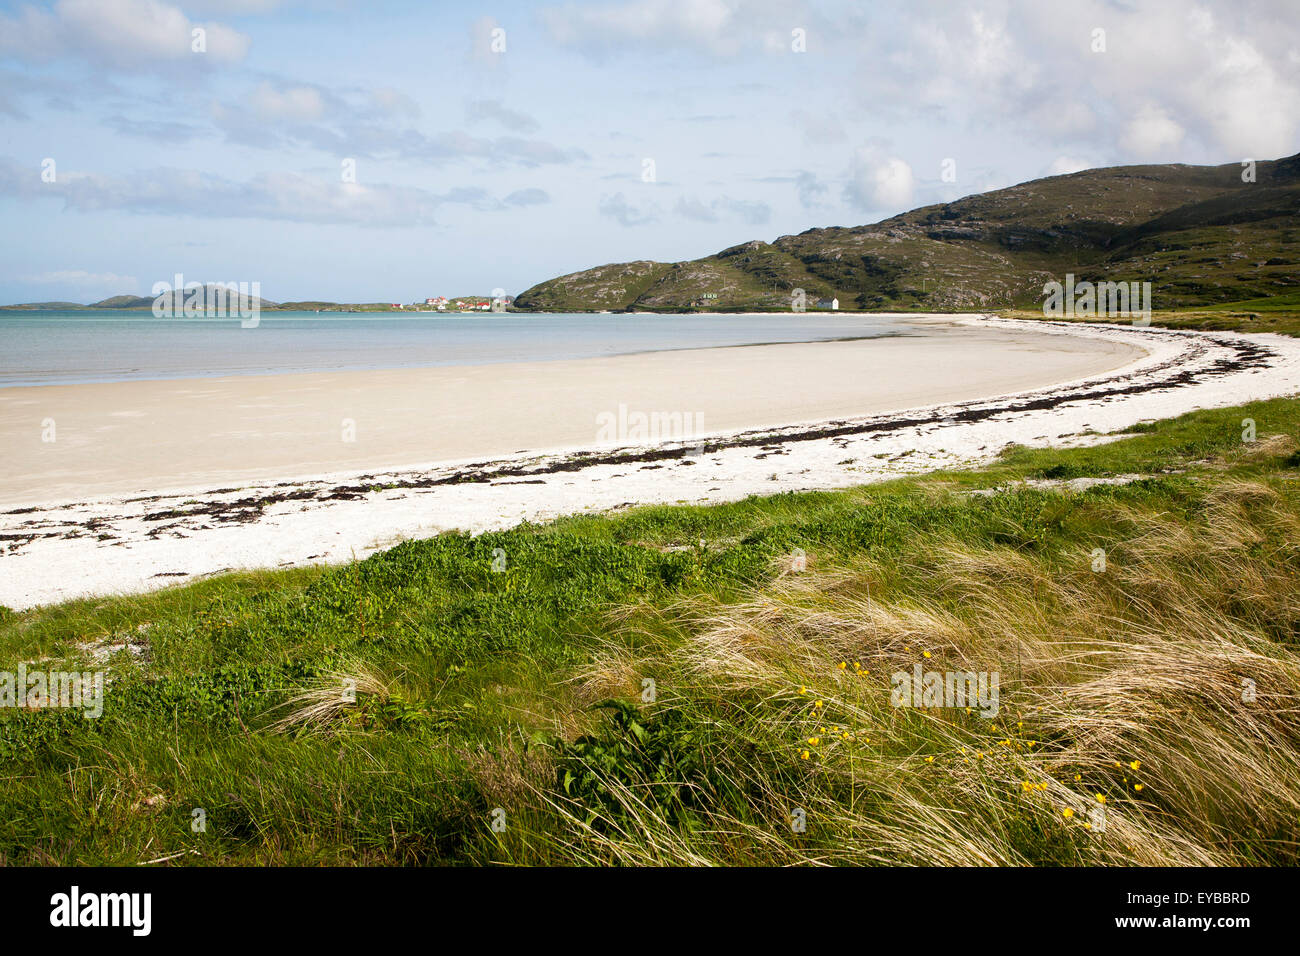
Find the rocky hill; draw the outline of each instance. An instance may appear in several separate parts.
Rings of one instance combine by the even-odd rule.
[[[1254,182],[1243,182],[1240,162],[1207,168],[1177,164],[1104,168],[1046,178],[952,202],[923,207],[872,225],[820,228],[766,242],[754,239],[702,259],[673,263],[643,261],[606,265],[539,283],[516,297],[515,309],[531,311],[688,311],[789,309],[793,289],[804,288],[809,302],[838,296],[841,309],[946,311],[1031,306],[1041,301],[1043,284],[1071,272],[1081,279],[1151,281],[1156,308],[1195,306],[1262,298],[1300,290],[1300,155],[1281,160],[1258,162]]]

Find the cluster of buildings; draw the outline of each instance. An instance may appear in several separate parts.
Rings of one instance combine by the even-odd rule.
[[[450,300],[444,296],[437,296],[424,299],[424,307],[438,311],[492,311],[494,299],[472,297]],[[504,296],[500,299],[502,307],[507,308],[511,306],[514,300],[513,296]]]

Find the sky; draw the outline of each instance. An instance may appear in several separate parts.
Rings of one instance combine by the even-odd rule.
[[[609,262],[688,259],[818,226],[867,224],[918,206],[1091,167],[1145,163],[1222,164],[1300,152],[1300,11],[1295,0],[900,0],[801,3],[796,0],[651,0],[460,4],[385,0],[56,0],[0,4],[0,302],[95,301],[114,294],[146,295],[158,281],[257,282],[268,300],[417,301],[433,295],[517,293],[544,279]]]

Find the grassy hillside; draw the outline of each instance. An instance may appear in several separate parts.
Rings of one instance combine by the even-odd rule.
[[[815,229],[768,243],[756,240],[695,261],[671,264],[646,262],[604,266],[541,283],[516,297],[515,308],[546,311],[591,310],[789,309],[791,289],[804,288],[811,299],[838,296],[843,309],[961,310],[1029,307],[1041,301],[1043,283],[1071,272],[1084,279],[1151,280],[1155,304],[1162,308],[1201,306],[1296,293],[1300,278],[1300,158],[1258,163],[1255,183],[1242,183],[1239,163],[1210,168],[1181,165],[1115,167],[1052,177],[913,211],[869,226]],[[639,281],[625,281],[631,271]]]
[[[1227,331],[1251,333],[1272,333],[1300,337],[1300,306],[1286,304],[1287,296],[1281,296],[1276,306],[1248,312],[1236,304],[1219,307],[1207,307],[1195,310],[1152,311],[1151,326],[1184,330],[1207,331]],[[1041,309],[999,310],[997,314],[1010,318],[1029,320],[1045,320]],[[1053,318],[1049,321],[1106,322],[1113,324],[1130,325],[1133,319],[1121,317]]]
[[[58,301],[48,301],[46,302],[27,303],[21,304],[0,306],[0,310],[58,310],[62,311],[86,309],[90,307],[77,303]]]
[[[1300,859],[1300,455],[1300,400],[1202,412],[1140,428],[1108,445],[1067,451],[1010,449],[998,465],[830,493],[787,494],[714,507],[652,507],[470,537],[458,533],[412,541],[348,566],[230,575],[144,596],[81,601],[22,613],[0,611],[0,669],[108,667],[110,682],[102,718],[61,710],[0,709],[0,863],[571,863],[1298,864]],[[1000,673],[997,717],[965,710],[891,706],[892,675],[915,668]],[[1244,417],[1257,421],[1259,441],[1242,443]]]

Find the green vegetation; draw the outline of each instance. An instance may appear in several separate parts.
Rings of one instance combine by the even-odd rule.
[[[1155,327],[1200,331],[1227,331],[1253,333],[1263,332],[1296,336],[1300,336],[1300,307],[1279,303],[1275,308],[1252,311],[1241,311],[1241,304],[1196,310],[1152,311],[1150,324]],[[1074,317],[1050,317],[1049,321],[1096,322],[1124,325],[1132,325],[1132,317],[1093,317],[1084,318]],[[1040,320],[1045,318],[1041,309],[1033,310],[1002,310],[997,314],[1010,318]],[[1279,299],[1292,299],[1289,295]]]
[[[1255,182],[1244,183],[1239,162],[1217,167],[1158,165],[1097,169],[1048,178],[919,209],[868,226],[813,229],[769,243],[755,240],[698,260],[670,264],[647,262],[607,265],[543,282],[517,296],[516,308],[539,311],[628,310],[789,310],[792,289],[803,288],[811,300],[838,296],[842,309],[942,311],[1025,308],[1041,304],[1043,283],[1071,274],[1094,281],[1152,281],[1155,305],[1168,309],[1230,304],[1263,312],[1280,295],[1295,307],[1300,213],[1300,156],[1257,164]]]
[[[1102,446],[1069,450],[1008,449],[997,465],[829,493],[784,494],[711,507],[654,507],[470,537],[459,533],[408,542],[348,566],[229,575],[147,595],[82,601],[19,613],[0,608],[0,669],[109,669],[104,714],[7,708],[0,712],[0,861],[37,864],[724,863],[1295,864],[1300,861],[1300,605],[1300,401],[1287,398],[1145,425]],[[998,671],[1000,707],[995,720],[957,709],[891,707],[891,674],[919,665],[942,671]],[[1259,441],[1241,442],[1244,417],[1257,421]],[[790,827],[796,809],[807,819],[804,833]]]
[[[1300,313],[1300,292],[1295,292],[1275,296],[1223,304],[1211,308],[1218,310],[1269,312],[1291,312]]]

